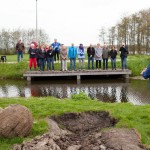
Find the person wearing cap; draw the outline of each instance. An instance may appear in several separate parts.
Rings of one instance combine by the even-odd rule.
[[[23,61],[23,55],[25,48],[24,44],[21,39],[22,38],[19,38],[18,43],[16,45],[17,59],[17,60],[19,63],[22,59]]]
[[[128,50],[126,49],[124,44],[120,47],[119,51],[122,53],[120,53],[121,61],[122,70],[128,69],[127,68],[127,60]]]
[[[78,49],[77,52],[79,63],[79,70],[84,69],[85,69],[84,61],[85,57],[85,53],[84,49],[83,44],[80,44]]]

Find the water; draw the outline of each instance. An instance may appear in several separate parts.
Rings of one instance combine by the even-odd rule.
[[[72,94],[76,94],[81,92],[85,92],[87,95],[93,99],[96,98],[104,102],[130,102],[137,105],[150,104],[150,98],[149,81],[147,80],[130,80],[130,81],[126,83],[123,79],[100,79],[102,80],[92,79],[93,80],[87,79],[89,80],[83,80],[80,85],[76,83],[76,80],[54,80],[38,81],[34,81],[30,84],[27,84],[26,81],[5,81],[5,80],[0,82],[0,96],[1,98],[6,97],[32,97],[53,96],[62,99],[62,98],[71,97]]]

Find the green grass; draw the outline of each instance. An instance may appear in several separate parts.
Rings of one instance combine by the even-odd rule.
[[[48,125],[45,119],[52,115],[59,115],[68,112],[74,112],[95,111],[100,111],[102,110],[109,111],[111,115],[119,120],[118,124],[115,126],[118,128],[126,127],[127,128],[136,128],[141,135],[142,137],[142,143],[148,145],[150,145],[150,107],[149,105],[139,106],[135,106],[131,104],[127,103],[103,103],[99,101],[90,99],[83,93],[79,94],[81,95],[76,95],[72,96],[72,99],[67,99],[59,100],[55,98],[51,97],[35,98],[27,98],[29,99],[21,98],[10,98],[12,99],[6,98],[0,99],[0,107],[4,108],[9,105],[12,104],[20,104],[25,106],[29,108],[29,109],[32,113],[34,118],[34,122],[31,134],[28,137],[24,138],[14,138],[12,139],[0,138],[0,145],[2,150],[4,149],[5,150],[9,149],[11,145],[16,143],[20,143],[24,140],[28,140],[32,138],[37,135],[40,135],[48,131]]]
[[[128,68],[132,70],[133,77],[134,76],[140,76],[141,71],[149,65],[150,61],[150,56],[146,55],[131,55],[133,56],[129,56],[128,59]]]
[[[15,55],[7,55],[7,60],[9,63],[10,64],[0,63],[0,77],[3,78],[9,78],[11,79],[16,78],[20,78],[22,77],[24,72],[28,70],[29,56],[30,55],[26,54],[25,53],[23,62],[17,63],[17,56]],[[128,59],[127,60],[127,65],[130,70],[132,70],[132,76],[140,76],[141,71],[146,67],[147,67],[150,62],[150,57],[146,55],[129,55]],[[120,58],[121,57],[117,56],[117,68],[121,68],[121,65]],[[55,70],[60,70],[60,63],[55,63]],[[85,62],[85,69],[87,69],[87,62]],[[111,68],[110,58],[109,61],[109,68]],[[78,59],[77,61],[77,70],[78,68]],[[69,61],[68,63],[68,70],[69,68]],[[13,64],[9,62],[14,62]]]
[[[23,77],[23,73],[28,69],[28,66],[26,62],[22,62],[20,63],[11,64],[1,63],[0,66],[0,78],[15,79]]]

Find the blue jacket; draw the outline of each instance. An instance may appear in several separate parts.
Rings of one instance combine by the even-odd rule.
[[[144,71],[142,75],[145,79],[150,78],[150,64],[149,64],[146,70],[147,71]]]
[[[79,48],[78,48],[77,52],[78,58],[85,58],[85,54],[84,50],[83,50]]]
[[[77,54],[77,48],[73,46],[71,46],[70,48],[69,46],[68,54],[68,58],[76,58]]]
[[[59,51],[60,49],[61,44],[57,42],[52,43],[51,45],[55,52]]]

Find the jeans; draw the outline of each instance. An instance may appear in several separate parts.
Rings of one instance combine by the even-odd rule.
[[[72,65],[74,65],[74,70],[76,70],[76,58],[70,58],[70,70],[72,70]]]
[[[84,62],[84,58],[79,58],[79,69],[84,69],[85,67]]]
[[[116,69],[116,58],[111,58],[111,61],[112,69]]]
[[[52,68],[53,71],[54,69],[54,58],[47,58],[47,70],[51,70],[51,68]],[[51,67],[51,66],[52,66],[52,67]]]
[[[88,69],[90,69],[90,61],[92,61],[92,69],[94,69],[94,57],[88,57]]]
[[[108,58],[103,58],[103,69],[108,69]]]
[[[20,62],[21,60],[22,58],[23,60],[23,51],[17,51],[17,61]]]
[[[121,63],[122,69],[127,69],[127,57],[121,57]]]
[[[101,60],[96,60],[96,69],[101,68]]]
[[[46,62],[45,58],[40,58],[39,60],[40,70],[43,71],[44,71],[45,67],[45,62]]]

